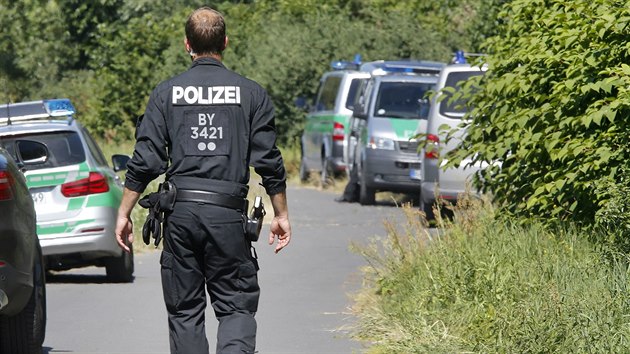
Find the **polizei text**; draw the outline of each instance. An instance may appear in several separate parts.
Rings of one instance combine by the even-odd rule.
[[[212,87],[190,86],[185,87],[177,86],[173,86],[172,91],[172,104],[177,105],[185,104],[194,105],[205,105],[228,104],[241,104],[240,90],[240,86],[216,86]]]

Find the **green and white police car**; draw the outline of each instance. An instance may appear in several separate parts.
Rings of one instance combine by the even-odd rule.
[[[429,104],[425,96],[437,84],[437,76],[446,64],[441,62],[406,60],[400,61],[379,61],[362,64],[361,70],[371,73],[371,77],[360,89],[359,97],[354,107],[353,115],[350,122],[351,134],[357,141],[349,147],[355,151],[347,153],[351,158],[349,164],[350,173],[355,174],[359,187],[359,202],[364,205],[374,204],[376,193],[382,191],[404,193],[416,196],[420,188],[420,182],[413,177],[420,168],[420,157],[418,153],[418,142],[412,138],[420,131],[425,130]]]
[[[103,266],[109,279],[116,282],[129,282],[133,280],[133,253],[124,253],[117,245],[114,234],[118,209],[122,196],[123,185],[115,170],[110,167],[102,152],[87,130],[75,118],[75,109],[69,99],[53,99],[0,105],[0,145],[19,160],[28,159],[28,156],[17,156],[27,153],[17,145],[25,139],[42,143],[47,150],[45,161],[29,166],[25,173],[28,188],[34,201],[37,218],[37,231],[47,268],[51,270],[63,270],[90,265]],[[126,166],[127,155],[113,155],[112,160],[114,166]]]
[[[346,154],[348,150],[349,122],[358,90],[363,81],[368,80],[371,74],[358,70],[360,63],[360,57],[356,57],[355,62],[337,61],[331,64],[332,71],[324,73],[320,80],[318,90],[312,106],[301,104],[297,106],[309,111],[306,117],[304,129],[300,139],[301,151],[301,157],[299,177],[302,182],[307,181],[311,173],[318,173],[322,185],[328,184],[331,177],[346,173],[348,157]]]

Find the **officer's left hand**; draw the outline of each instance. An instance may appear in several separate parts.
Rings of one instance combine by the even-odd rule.
[[[275,249],[276,254],[289,244],[291,237],[291,227],[289,222],[288,217],[281,216],[277,216],[272,219],[270,227],[269,241],[269,245],[273,245],[276,236],[278,240]]]
[[[116,229],[115,232],[116,240],[119,246],[126,252],[130,252],[129,244],[133,243],[133,224],[130,218],[119,215],[117,221]]]

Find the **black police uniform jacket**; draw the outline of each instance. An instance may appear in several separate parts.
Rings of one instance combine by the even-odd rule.
[[[194,61],[189,70],[158,85],[151,94],[143,118],[137,124],[135,151],[127,166],[125,187],[142,194],[149,182],[165,172],[167,179],[175,183],[178,188],[211,191],[246,198],[250,164],[260,176],[267,194],[273,195],[286,190],[286,175],[280,151],[277,147],[273,105],[265,90],[255,82],[225,68],[220,61],[210,58],[202,58]]]

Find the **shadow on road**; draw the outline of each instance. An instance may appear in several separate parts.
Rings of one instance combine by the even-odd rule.
[[[46,283],[69,284],[106,284],[111,283],[105,275],[91,274],[62,273],[50,273],[50,272],[46,274]]]
[[[382,193],[377,193],[375,203],[373,204],[374,206],[393,207],[399,207],[406,204],[410,204],[414,207],[419,207],[419,201],[417,197],[409,196],[411,195],[388,193],[390,192],[384,192]],[[352,203],[355,204],[360,205],[358,201]]]
[[[376,201],[376,205],[383,206],[399,207],[406,204],[410,204],[415,207],[419,206],[419,202],[417,197],[413,197],[409,195],[404,195],[387,193],[387,194],[383,193],[383,195],[379,197]]]

